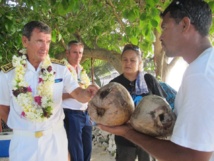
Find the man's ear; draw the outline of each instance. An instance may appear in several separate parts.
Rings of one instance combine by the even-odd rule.
[[[68,58],[69,52],[70,51],[66,50],[66,55],[65,53],[66,58]]]
[[[181,21],[181,24],[183,28],[183,32],[185,32],[189,30],[191,25],[191,21],[188,17],[184,17]]]
[[[22,36],[22,43],[24,47],[27,47],[28,39],[26,36]]]

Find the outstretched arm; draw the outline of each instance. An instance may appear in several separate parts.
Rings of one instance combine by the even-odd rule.
[[[63,93],[62,98],[64,100],[70,98],[74,98],[68,93]]]
[[[7,120],[9,114],[9,110],[10,110],[9,106],[1,105],[0,106],[0,132],[2,132],[2,128],[1,121],[2,119],[6,124]]]
[[[110,133],[121,136],[131,141],[135,144],[139,146],[156,158],[160,161],[209,161],[210,158],[212,154],[212,152],[204,152],[193,150],[188,148],[182,147],[168,140],[161,140],[135,131],[130,125],[126,124],[126,125],[111,127],[106,126],[102,125],[98,125],[101,129]]]
[[[84,89],[80,87],[76,88],[75,90],[70,93],[70,96],[80,102],[85,103],[89,101],[90,101],[91,98],[95,95],[99,88],[97,85],[89,85],[87,89]]]

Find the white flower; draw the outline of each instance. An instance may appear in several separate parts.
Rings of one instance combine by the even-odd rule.
[[[62,59],[62,60],[68,69],[71,73],[73,77],[76,81],[81,84],[81,87],[87,88],[90,84],[90,80],[85,70],[82,70],[80,74],[80,78],[79,82],[78,82],[78,78],[77,73],[73,70],[72,70],[73,68],[68,62],[66,59]],[[81,68],[83,67],[81,66],[80,66]]]
[[[18,51],[21,53],[24,54],[28,53],[27,52],[27,50],[26,49],[22,49]]]
[[[41,66],[41,68],[43,72],[40,72],[39,79],[43,80],[44,81],[40,81],[37,88],[37,92],[38,96],[35,98],[33,97],[31,89],[28,84],[25,80],[24,78],[26,70],[27,59],[26,55],[24,55],[17,57],[18,56],[13,56],[13,60],[12,61],[13,65],[15,68],[15,75],[14,79],[12,83],[13,87],[13,94],[16,99],[17,103],[22,107],[23,111],[21,114],[21,116],[35,122],[40,122],[44,121],[52,115],[53,107],[53,91],[54,77],[54,73],[52,70],[52,65],[49,56],[44,60]],[[26,50],[19,51],[23,54],[26,54]]]

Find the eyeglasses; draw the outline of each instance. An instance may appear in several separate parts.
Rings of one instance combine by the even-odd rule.
[[[193,18],[190,13],[187,9],[182,3],[182,2],[178,0],[179,1],[175,1],[174,5],[175,4],[180,10],[185,12],[190,19],[192,24],[194,23]]]
[[[138,51],[141,55],[141,51],[139,47],[135,45],[131,44],[126,44],[128,45],[125,45],[123,50],[122,53],[123,53],[127,50],[133,50]]]

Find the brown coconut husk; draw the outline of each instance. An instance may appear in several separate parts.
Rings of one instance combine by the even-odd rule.
[[[98,90],[96,94],[88,104],[88,112],[92,120],[98,124],[104,124],[102,125],[112,126],[121,125],[127,122],[130,118],[134,110],[134,103],[131,96],[124,86],[120,84],[115,82],[112,82],[102,87]]]
[[[171,108],[167,101],[162,97],[155,95],[150,95],[143,97],[143,98],[137,106],[131,117],[130,122],[131,126],[136,130],[142,133],[152,136],[161,138],[165,138],[171,135],[172,133],[176,118],[176,116],[171,109]]]

